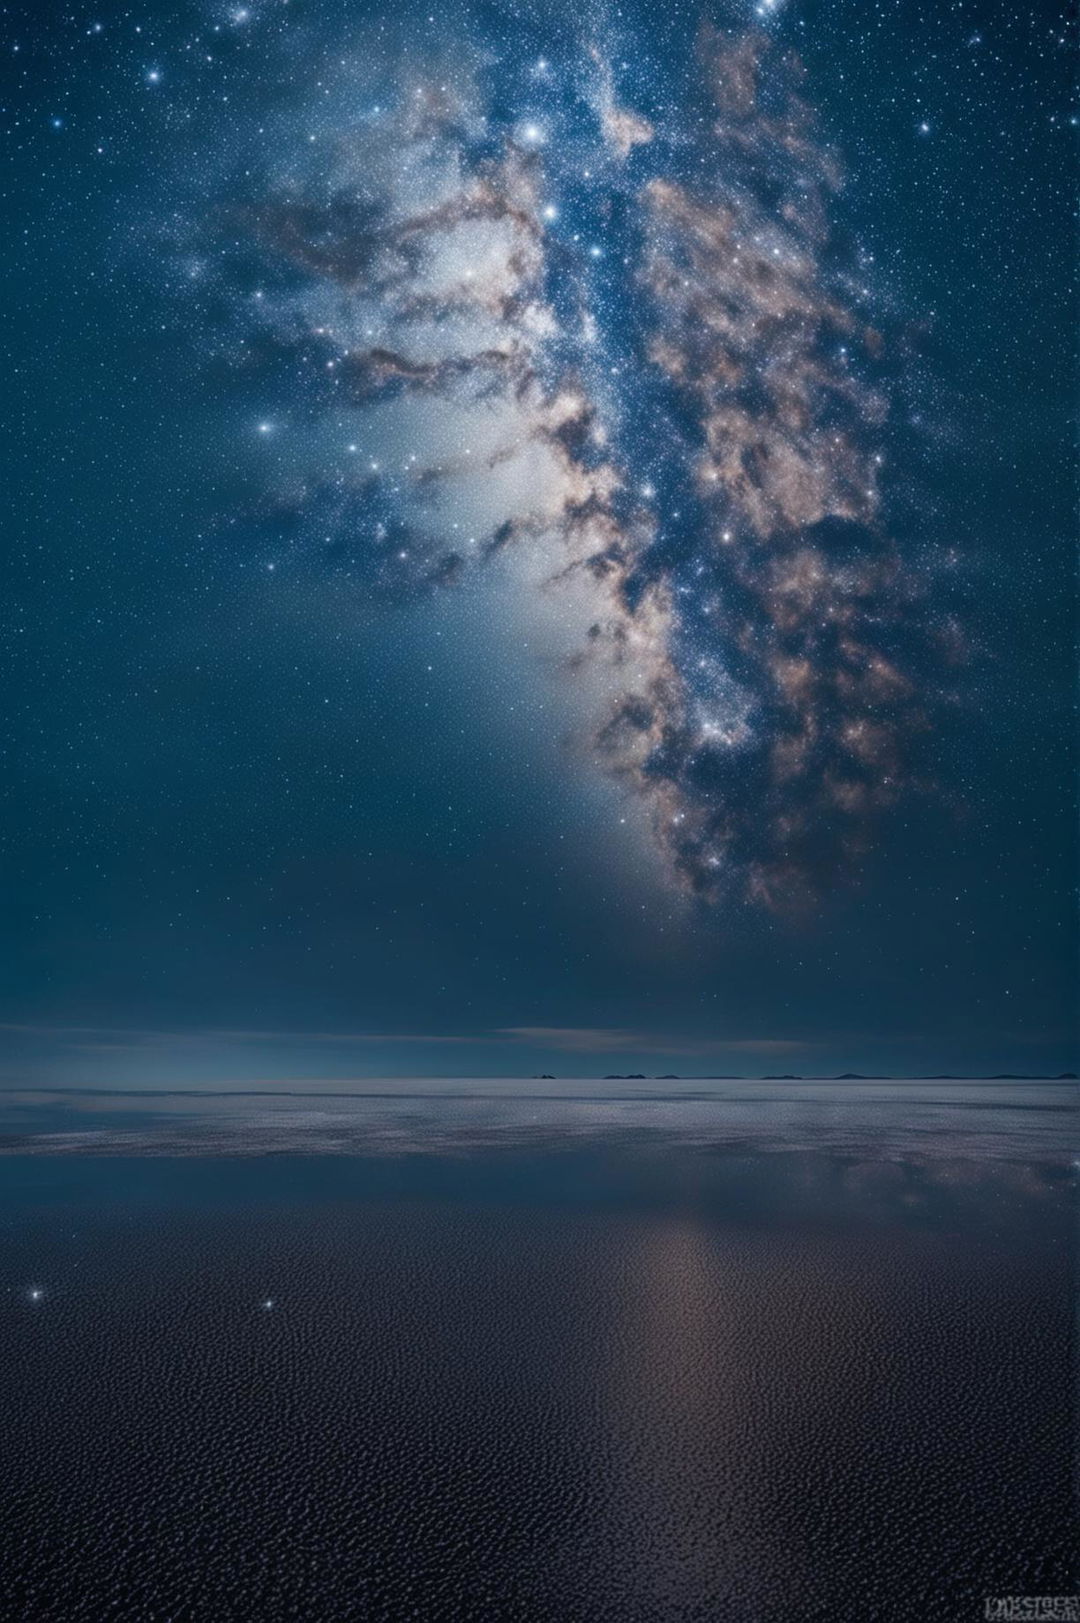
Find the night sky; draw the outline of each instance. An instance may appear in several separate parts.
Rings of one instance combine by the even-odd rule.
[[[252,4],[8,8],[4,22],[7,526],[3,995],[4,1085],[230,1087],[424,1075],[1058,1071],[1075,1063],[1075,34],[1065,6],[853,0],[602,6],[252,0]]]

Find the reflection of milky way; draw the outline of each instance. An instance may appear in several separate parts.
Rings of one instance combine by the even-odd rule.
[[[395,593],[455,582],[491,555],[525,541],[549,558],[549,576],[589,590],[592,625],[575,667],[605,694],[594,737],[601,760],[647,800],[659,842],[683,885],[709,897],[733,887],[773,907],[795,903],[865,845],[874,819],[904,785],[905,741],[918,725],[911,637],[912,581],[883,527],[878,480],[886,412],[881,338],[867,317],[858,254],[844,254],[829,219],[839,174],[797,89],[799,70],[762,31],[700,32],[689,67],[663,96],[614,51],[575,42],[572,56],[507,66],[459,41],[423,68],[384,72],[380,102],[314,138],[293,133],[229,219],[245,313],[255,312],[247,343],[281,378],[308,425],[276,467],[289,475],[273,494],[273,525],[295,555],[360,576],[370,589]]]

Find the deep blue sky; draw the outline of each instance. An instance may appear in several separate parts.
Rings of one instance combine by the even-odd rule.
[[[2,1002],[8,1081],[176,1086],[411,1073],[887,1071],[1057,1071],[1073,1063],[1075,944],[1074,466],[1076,96],[1065,6],[790,0],[767,27],[806,61],[804,93],[846,161],[843,225],[873,257],[892,329],[912,353],[894,476],[905,527],[956,558],[950,579],[931,586],[963,619],[969,656],[954,680],[922,673],[937,702],[922,768],[937,787],[906,799],[877,826],[872,852],[799,917],[679,895],[650,858],[640,811],[571,744],[575,705],[541,640],[511,614],[501,566],[458,587],[398,602],[330,564],[279,578],[255,490],[260,379],[201,354],[214,299],[192,306],[178,282],[193,223],[229,201],[206,151],[228,149],[232,119],[257,115],[264,62],[292,51],[297,104],[317,106],[320,52],[353,49],[362,14],[298,0],[285,6],[11,8],[5,20],[6,454],[8,555],[4,608],[7,713]],[[658,61],[695,26],[690,9],[673,13],[671,44],[644,28]],[[482,23],[495,52],[520,48],[504,13]],[[282,113],[267,73],[267,118]]]

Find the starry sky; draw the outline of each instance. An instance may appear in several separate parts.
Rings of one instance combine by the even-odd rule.
[[[7,591],[2,1042],[4,1083],[81,1087],[319,1087],[408,1075],[1055,1072],[1075,1063],[1075,28],[1064,5],[844,0],[542,6],[255,0],[251,3],[8,9],[5,14]]]

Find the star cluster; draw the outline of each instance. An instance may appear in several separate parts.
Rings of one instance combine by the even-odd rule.
[[[437,48],[399,50],[383,36],[365,60],[351,54],[314,120],[309,105],[291,106],[264,135],[261,162],[222,175],[216,209],[185,221],[181,252],[216,267],[208,296],[222,302],[236,359],[279,404],[256,428],[268,442],[287,421],[288,445],[266,467],[264,500],[249,524],[295,567],[346,568],[390,595],[456,583],[491,556],[525,548],[544,559],[544,586],[566,586],[589,611],[576,667],[597,756],[643,798],[672,873],[698,895],[736,891],[778,908],[801,902],[867,844],[875,819],[910,782],[909,752],[931,680],[914,563],[892,540],[879,486],[896,359],[878,321],[869,260],[837,230],[831,213],[843,176],[806,99],[799,60],[752,20],[723,28],[702,24],[677,60],[629,66],[638,39],[594,19],[524,67],[490,52],[476,23]]]

